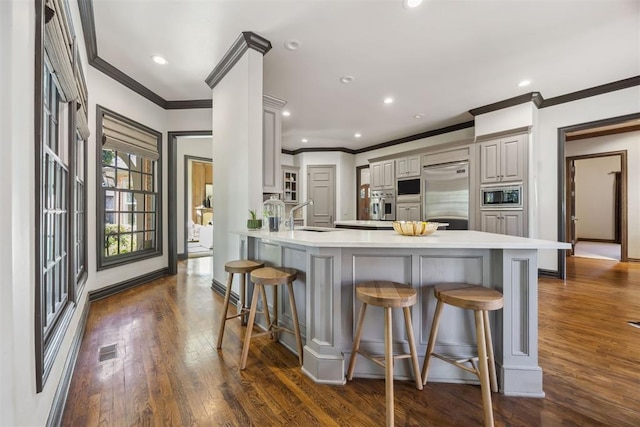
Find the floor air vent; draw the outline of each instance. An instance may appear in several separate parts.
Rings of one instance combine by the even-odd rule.
[[[629,321],[628,324],[634,327],[639,328],[640,328],[640,321]]]
[[[99,357],[98,361],[100,362],[115,358],[117,357],[117,344],[113,344],[111,345],[105,346],[99,349]]]

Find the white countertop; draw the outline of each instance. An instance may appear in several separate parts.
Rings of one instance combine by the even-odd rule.
[[[320,230],[326,230],[325,232],[309,231],[298,229],[291,231],[270,232],[261,230],[255,231],[239,231],[235,234],[279,242],[315,247],[355,247],[378,248],[444,248],[501,249],[570,249],[570,243],[524,238],[476,231],[446,230],[438,230],[429,236],[403,236],[391,230],[362,230],[309,227],[302,227]]]

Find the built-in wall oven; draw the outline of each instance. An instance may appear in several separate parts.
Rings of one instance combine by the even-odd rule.
[[[411,202],[420,202],[421,198],[421,177],[414,178],[400,179],[396,181],[396,200],[398,203]]]
[[[371,196],[370,201],[371,205],[370,216],[371,220],[395,220],[395,194],[393,190],[384,190],[380,191],[371,191]]]
[[[485,186],[481,188],[481,209],[503,209],[507,208],[518,209],[523,209],[523,202],[522,198],[523,194],[523,185],[513,185],[509,186]]]

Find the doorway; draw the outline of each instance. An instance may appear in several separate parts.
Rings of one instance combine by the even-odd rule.
[[[357,209],[357,220],[370,220],[370,172],[369,165],[364,165],[356,167],[356,181],[357,189],[356,187]]]
[[[572,256],[627,261],[627,214],[626,182],[627,172],[627,151],[620,152],[608,152],[566,157],[567,183],[567,241],[571,242],[572,247],[566,256]]]
[[[185,210],[184,221],[185,250],[187,258],[192,258],[213,255],[213,208],[212,204],[213,196],[213,166],[212,159],[185,155],[184,160],[184,187],[184,204]]]
[[[307,206],[307,225],[313,226],[332,227],[334,226],[336,207],[335,185],[336,165],[314,165],[307,167],[308,175],[308,182],[307,191],[308,199],[313,200],[313,205]]]

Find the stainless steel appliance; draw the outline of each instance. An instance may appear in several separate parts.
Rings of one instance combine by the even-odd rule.
[[[396,202],[400,203],[405,202],[420,202],[421,192],[421,178],[417,178],[399,179],[396,183]]]
[[[481,188],[481,209],[487,209],[506,208],[523,209],[522,191],[523,189],[522,185],[512,185],[510,186],[489,186]]]
[[[371,201],[370,220],[395,220],[395,193],[391,190],[384,190],[380,191],[371,191]]]
[[[423,188],[424,193],[423,202],[423,217],[425,221],[442,222],[449,223],[449,229],[460,230],[466,230],[469,226],[469,163],[465,161],[424,167],[422,177],[424,183]]]

